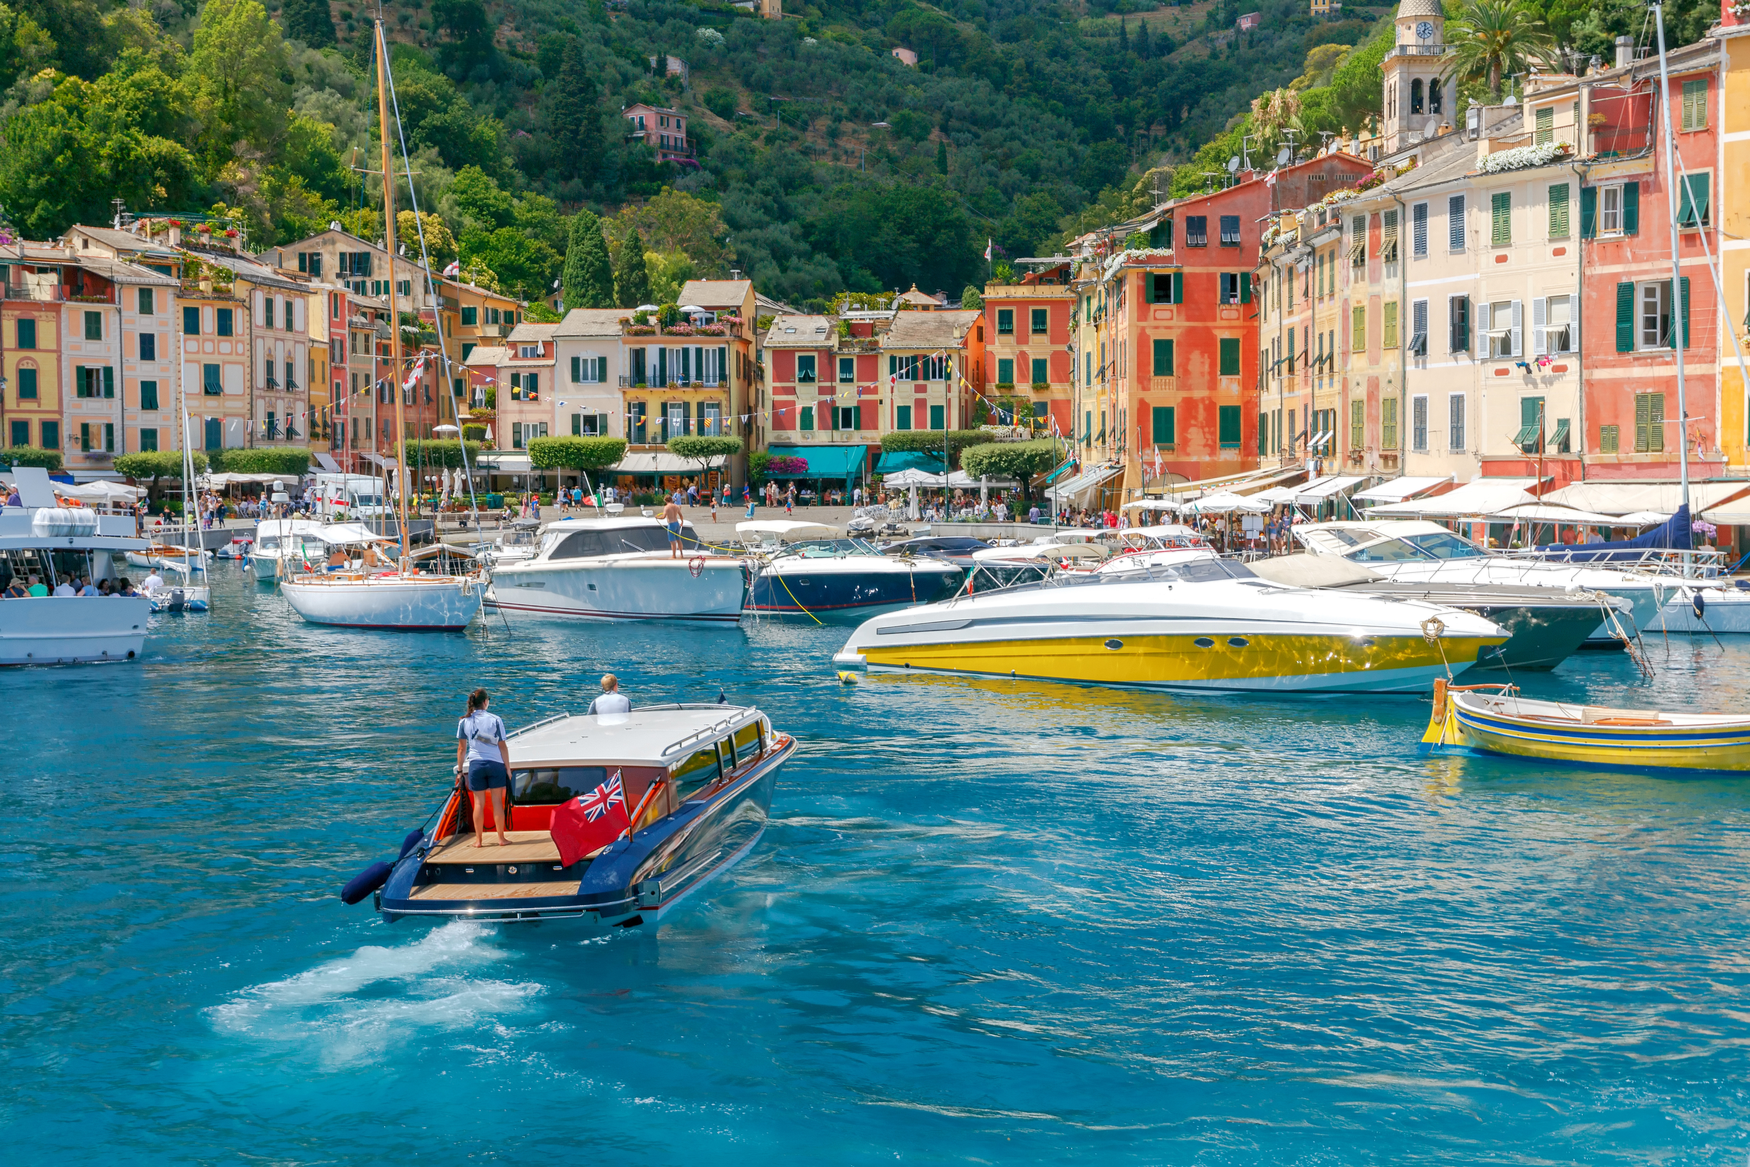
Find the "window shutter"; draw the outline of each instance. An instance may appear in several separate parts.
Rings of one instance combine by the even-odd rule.
[[[1462,337],[1460,315],[1460,297],[1449,297],[1449,352],[1460,352],[1468,348],[1468,338]]]
[[[1171,303],[1180,305],[1183,301],[1183,272],[1174,272],[1172,276]]]
[[[1494,245],[1509,245],[1511,241],[1511,192],[1498,192],[1491,197],[1491,240]]]
[[[1678,303],[1684,316],[1684,348],[1689,348],[1689,276],[1683,277],[1678,288]],[[103,385],[105,397],[113,397],[117,394],[109,393],[110,381],[110,371],[109,366],[103,366]]]
[[[1616,352],[1630,352],[1634,350],[1635,328],[1635,286],[1632,281],[1618,282],[1616,296]]]
[[[1449,226],[1449,249],[1456,252],[1464,250],[1466,243],[1465,216],[1465,197],[1461,195],[1449,196],[1448,218]]]
[[[1588,239],[1595,237],[1597,228],[1597,214],[1598,192],[1596,187],[1581,187],[1581,236]]]
[[[1142,283],[1144,295],[1144,301],[1147,305],[1156,303],[1155,289],[1154,284],[1154,278],[1152,274],[1145,273],[1142,278]]]
[[[581,383],[582,379],[582,358],[574,355],[570,360],[570,378],[573,383]]]
[[[1251,276],[1249,272],[1243,272],[1239,274],[1240,288],[1240,303],[1247,304],[1252,303],[1251,282]]]
[[[1152,343],[1152,376],[1157,377],[1173,376],[1173,347],[1174,343],[1172,339],[1155,338]]]
[[[1523,356],[1522,335],[1523,327],[1522,302],[1514,299],[1511,303],[1511,354],[1515,357]]]
[[[1540,297],[1533,300],[1533,311],[1534,355],[1543,355],[1547,352],[1546,331],[1547,316],[1546,311],[1546,299]]]
[[[1489,333],[1491,329],[1491,304],[1484,302],[1477,305],[1477,356],[1480,360],[1489,356]]]
[[[103,397],[108,398],[115,398],[114,366],[104,365],[102,374],[103,388]],[[1684,280],[1684,302],[1687,307],[1687,279]],[[1686,312],[1684,336],[1687,345],[1687,314]]]
[[[1708,219],[1709,174],[1693,174],[1684,176],[1680,191],[1679,225],[1684,228],[1695,228]]]
[[[1638,235],[1638,212],[1640,188],[1639,183],[1631,181],[1624,184],[1622,191],[1622,230],[1625,235]]]
[[[1645,394],[1648,401],[1648,444],[1649,452],[1661,452],[1664,448],[1663,439],[1664,397],[1662,393]]]
[[[1428,204],[1422,203],[1412,206],[1412,250],[1414,256],[1421,257],[1427,255],[1427,234]]]

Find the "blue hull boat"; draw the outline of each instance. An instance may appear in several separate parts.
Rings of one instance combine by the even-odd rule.
[[[751,584],[745,609],[759,613],[816,615],[850,613],[865,617],[875,610],[932,603],[950,598],[960,585],[964,574],[959,567],[942,559],[886,556],[875,554],[844,553],[833,555],[782,554],[758,571]]]
[[[616,715],[559,716],[510,734],[511,768],[507,841],[499,845],[489,821],[482,846],[475,845],[471,801],[458,786],[435,815],[437,827],[409,834],[398,861],[366,869],[342,894],[351,903],[372,892],[384,919],[511,921],[566,920],[593,927],[651,925],[750,851],[763,834],[778,769],[797,750],[794,738],[776,732],[758,709],[723,705],[668,705]],[[631,825],[617,837],[568,863],[559,842],[561,820],[578,802],[619,796]]]

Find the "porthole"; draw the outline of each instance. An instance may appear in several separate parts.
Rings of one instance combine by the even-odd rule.
[[[1213,647],[1215,643],[1213,639],[1206,637],[1197,637],[1194,642],[1197,647],[1204,648],[1208,648]]]
[[[1248,646],[1248,640],[1242,637],[1230,637],[1228,641],[1229,646],[1236,648],[1244,648]]]
[[[518,868],[514,865],[510,865],[507,869],[508,873],[513,875],[518,873]]]
[[[1110,650],[1120,650],[1123,646],[1123,642],[1118,639],[1108,639],[1104,641],[1104,647]]]

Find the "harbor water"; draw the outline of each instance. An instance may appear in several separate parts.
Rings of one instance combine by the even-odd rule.
[[[1284,700],[1178,696],[1028,683],[878,676],[841,685],[827,663],[847,629],[770,621],[716,628],[499,622],[451,636],[355,632],[304,625],[275,593],[216,563],[211,616],[155,617],[143,663],[0,674],[15,755],[3,793],[0,979],[6,1064],[0,1123],[11,1163],[625,1162],[1375,1164],[1609,1163],[1742,1164],[1750,1154],[1749,778],[1665,778],[1415,754],[1428,704],[1403,698]],[[346,878],[394,850],[444,794],[465,692],[483,684],[510,726],[583,706],[610,669],[637,703],[718,699],[759,704],[802,748],[779,776],[769,830],[747,859],[661,925],[594,936],[565,926],[388,925],[336,896]],[[1587,654],[1524,681],[1527,694],[1699,709],[1742,709],[1750,693],[1750,643],[1652,638],[1650,682],[1624,654]]]

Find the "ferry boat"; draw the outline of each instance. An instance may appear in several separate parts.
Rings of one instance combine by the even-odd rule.
[[[746,608],[749,613],[820,616],[864,615],[876,610],[933,602],[951,596],[963,578],[962,568],[943,559],[909,555],[885,555],[870,542],[854,537],[840,537],[838,527],[785,520],[738,522],[737,533],[746,543],[755,543],[768,558],[752,575]]]
[[[435,816],[436,826],[410,833],[396,862],[365,869],[342,896],[352,903],[374,892],[384,919],[515,921],[574,920],[593,926],[652,925],[744,856],[763,834],[778,770],[798,748],[794,738],[778,731],[758,708],[717,704],[673,704],[639,708],[625,714],[559,715],[509,734],[511,783],[508,795],[508,844],[497,845],[493,823],[486,823],[485,847],[475,847],[471,799],[458,782]],[[629,824],[619,837],[567,863],[555,836],[556,820],[573,799],[592,799],[607,812],[617,798]]]
[[[1469,612],[1417,602],[1284,587],[1267,582],[1236,561],[1201,558],[1164,567],[1144,562],[1134,569],[1057,574],[1041,582],[959,597],[947,602],[874,617],[857,629],[833,662],[840,668],[955,673],[1164,689],[1291,693],[1330,692],[1426,692],[1433,680],[1468,670],[1482,652],[1508,639],[1496,624]]]
[[[148,542],[134,536],[135,524],[131,516],[101,515],[88,508],[58,508],[46,470],[18,466],[12,472],[24,506],[0,507],[0,592],[35,573],[51,592],[60,582],[74,578],[119,580],[127,552],[143,550]],[[75,597],[51,596],[0,599],[0,665],[37,665],[137,660],[142,651],[152,602],[145,596]]]
[[[613,620],[739,621],[746,591],[746,569],[741,558],[705,547],[689,522],[682,525],[683,556],[671,553],[667,530],[655,518],[624,516],[615,518],[567,518],[546,526],[538,550],[529,558],[496,564],[484,599],[487,608],[514,614]]]

